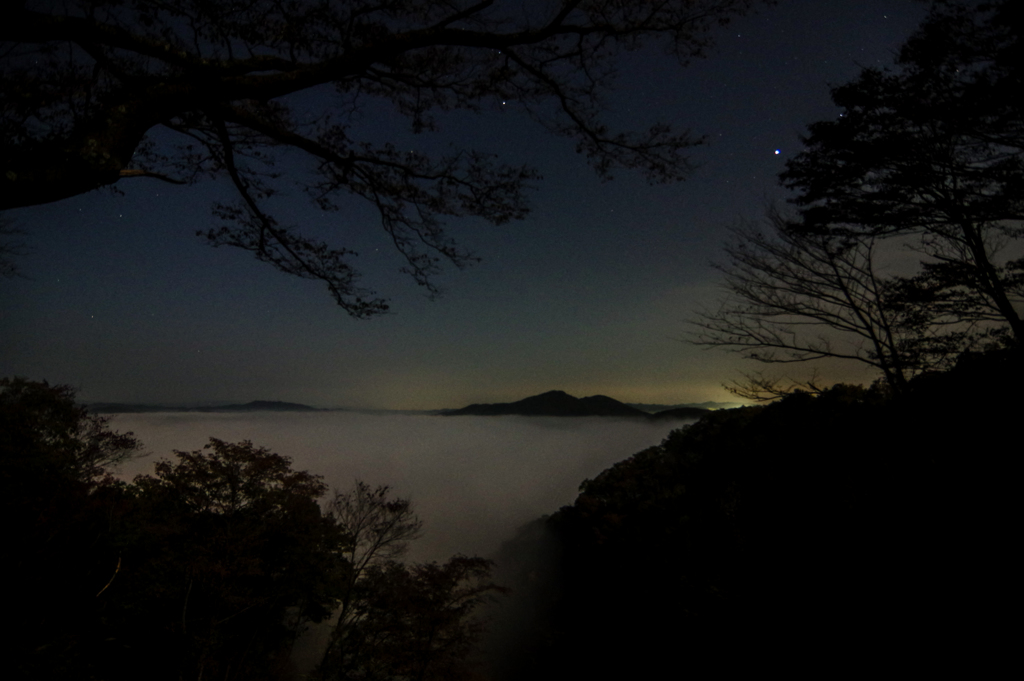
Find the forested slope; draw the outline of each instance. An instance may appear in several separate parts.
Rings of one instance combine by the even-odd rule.
[[[502,678],[584,678],[596,674],[645,679],[667,669],[704,674],[734,669],[839,669],[885,662],[914,668],[993,664],[1009,636],[1000,614],[1013,607],[1011,581],[1020,564],[1012,547],[1019,527],[1015,487],[1017,461],[1022,450],[1020,432],[1022,368],[1021,356],[1005,352],[965,358],[950,373],[918,377],[908,394],[897,398],[859,387],[837,386],[818,396],[796,394],[767,406],[716,412],[583,483],[578,500],[546,519],[549,560],[532,559],[522,540],[507,547],[505,563],[519,561],[516,581],[521,601],[536,595],[535,617],[504,633],[508,652],[498,664]]]

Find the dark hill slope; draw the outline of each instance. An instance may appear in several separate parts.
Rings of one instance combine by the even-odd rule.
[[[678,407],[657,412],[649,415],[651,419],[660,420],[676,420],[699,419],[711,412],[711,410],[699,407]]]
[[[519,542],[498,559],[509,572],[503,579],[540,615],[520,629],[503,631],[507,655],[495,654],[497,679],[659,678],[667,668],[702,679],[783,667],[800,676],[857,667],[913,668],[916,673],[972,669],[977,674],[1013,649],[1001,612],[1017,610],[1021,561],[1015,549],[1020,533],[1017,460],[1024,449],[1020,432],[1024,368],[1019,355],[1002,354],[964,360],[951,373],[917,379],[910,394],[897,400],[857,387],[838,386],[818,397],[799,394],[768,406],[716,412],[583,483],[578,499],[543,522],[553,561],[528,560],[537,553]]]

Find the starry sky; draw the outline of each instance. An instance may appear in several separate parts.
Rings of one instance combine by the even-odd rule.
[[[643,130],[659,119],[706,137],[707,144],[692,151],[695,173],[684,183],[651,186],[639,175],[620,169],[611,182],[601,182],[569,140],[550,136],[510,104],[500,113],[446,115],[437,138],[424,139],[406,134],[400,117],[385,109],[370,112],[365,122],[375,135],[424,148],[453,142],[497,153],[507,162],[532,164],[541,174],[527,219],[498,227],[472,220],[449,223],[449,234],[483,260],[463,272],[449,267],[439,280],[445,295],[434,301],[398,270],[401,264],[369,208],[355,203],[339,213],[322,213],[297,190],[277,201],[274,214],[358,251],[363,285],[390,299],[391,313],[368,320],[352,320],[335,304],[321,284],[282,275],[238,250],[209,248],[193,234],[213,224],[208,205],[231,194],[226,182],[208,181],[184,188],[144,178],[121,181],[122,196],[105,189],[53,204],[8,212],[30,252],[17,260],[23,277],[0,280],[0,373],[73,385],[82,400],[194,405],[273,398],[325,407],[429,409],[514,400],[555,388],[578,396],[605,394],[623,401],[668,404],[734,400],[722,385],[760,367],[725,351],[686,344],[687,319],[722,296],[719,274],[712,267],[730,226],[762,215],[765,204],[787,198],[776,179],[808,123],[837,116],[827,89],[853,78],[861,67],[890,64],[895,51],[923,18],[928,4],[912,0],[783,0],[716,31],[716,47],[686,68],[654,51],[631,52],[621,65],[621,84],[608,99],[610,125]],[[821,365],[821,375],[831,381],[870,382],[875,376],[856,365]],[[285,154],[279,168],[302,173],[298,160]]]

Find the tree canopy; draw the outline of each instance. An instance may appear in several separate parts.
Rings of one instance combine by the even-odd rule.
[[[715,266],[723,272],[728,296],[717,309],[704,310],[694,322],[693,343],[730,348],[751,359],[770,364],[788,364],[830,358],[858,361],[877,369],[892,389],[904,390],[908,380],[919,372],[945,367],[969,342],[965,331],[945,331],[941,312],[925,304],[898,303],[900,287],[882,274],[876,258],[880,239],[872,236],[853,241],[828,234],[801,232],[777,212],[770,212],[765,228],[750,224],[734,230],[733,239],[725,248],[726,262]],[[747,382],[729,389],[747,398],[777,397],[772,381],[748,376]]]
[[[94,415],[74,401],[74,390],[67,386],[51,386],[47,383],[7,377],[0,379],[0,456],[5,475],[12,478],[41,477],[58,478],[79,484],[92,485],[112,467],[124,462],[139,453],[142,444],[130,433],[120,433],[109,429],[109,418]]]
[[[1022,73],[1022,31],[1024,19],[1019,2],[934,2],[931,13],[903,47],[892,69],[865,68],[855,80],[831,90],[839,116],[811,124],[802,151],[789,161],[779,181],[793,193],[794,215],[770,209],[765,226],[740,230],[725,251],[726,299],[720,309],[702,312],[697,319],[696,343],[732,348],[762,362],[800,362],[824,358],[853,359],[877,368],[893,390],[905,390],[908,379],[923,371],[948,368],[961,352],[995,342],[1024,347],[1024,242],[1024,119],[1017,99]],[[878,253],[893,254],[897,242],[913,251],[911,270],[884,271]]]
[[[995,322],[1005,326],[1018,343],[1024,341],[1021,305],[1024,301],[1024,259],[999,262],[1000,253],[1010,242],[1024,238],[1024,120],[1018,100],[1024,60],[1024,14],[1019,3],[1003,0],[996,2],[937,2],[921,28],[903,45],[894,70],[865,69],[856,80],[834,89],[831,96],[842,111],[837,119],[811,124],[804,151],[788,162],[781,182],[797,193],[792,202],[800,209],[799,228],[808,233],[826,232],[851,239],[867,236],[911,236],[923,259],[923,271],[913,281],[919,297],[933,296],[935,304],[965,321]]]
[[[130,487],[132,515],[122,521],[120,533],[126,565],[110,590],[106,618],[116,624],[113,634],[126,649],[164,661],[165,670],[157,678],[203,678],[272,677],[287,667],[291,644],[307,622],[327,619],[338,599],[346,565],[339,553],[347,538],[341,529],[321,512],[318,501],[328,488],[318,476],[291,469],[289,459],[248,442],[230,443],[214,439],[201,450],[176,453],[176,461],[158,461],[154,475],[138,476]],[[162,640],[152,641],[158,631]]]
[[[838,384],[814,396],[798,392],[770,405],[716,411],[582,483],[576,501],[541,521],[548,531],[518,540],[499,558],[519,599],[535,599],[537,616],[523,622],[504,650],[510,672],[496,676],[503,681],[530,678],[656,678],[669,668],[698,678],[757,675],[770,665],[815,673],[840,661],[849,669],[887,667],[982,675],[1005,666],[1016,650],[999,614],[1015,599],[1019,560],[1007,539],[1017,535],[1015,440],[1024,357],[1005,350],[965,357],[950,371],[914,377],[903,394]]]
[[[607,177],[614,167],[637,168],[653,181],[679,180],[689,168],[683,151],[697,140],[658,121],[640,133],[613,131],[602,122],[602,98],[614,85],[616,57],[623,51],[657,42],[682,62],[703,54],[711,28],[746,10],[761,0],[563,0],[541,3],[506,0],[461,1],[195,0],[14,0],[0,9],[0,37],[4,87],[0,93],[3,171],[0,175],[0,209],[46,203],[140,176],[187,184],[207,175],[229,178],[238,200],[213,206],[222,226],[199,231],[211,244],[235,246],[287,273],[324,282],[339,305],[356,318],[386,311],[386,301],[359,287],[348,249],[283,223],[268,210],[268,199],[281,189],[282,179],[272,167],[277,148],[303,153],[316,179],[302,187],[317,206],[335,211],[346,195],[369,201],[405,263],[404,270],[430,291],[442,261],[465,266],[473,257],[445,234],[445,219],[472,215],[499,224],[526,215],[525,189],[537,174],[467,148],[436,158],[359,136],[350,121],[365,99],[386,102],[415,132],[436,129],[444,111],[490,111],[509,103],[525,111],[551,133],[571,137],[601,175]],[[328,104],[309,107],[298,95],[312,92]]]
[[[469,654],[482,630],[475,608],[502,589],[489,581],[490,561],[456,555],[443,564],[403,564],[396,560],[421,527],[408,500],[394,497],[386,486],[374,488],[357,481],[353,490],[324,498],[328,488],[319,476],[292,469],[290,459],[247,441],[232,443],[212,438],[204,448],[157,462],[152,473],[128,483],[111,476],[112,468],[140,448],[134,436],[109,430],[108,422],[75,403],[73,389],[20,379],[1,379],[0,384],[0,494],[9,529],[6,547],[20,626],[2,640],[9,665],[19,677],[133,679],[293,679],[290,656],[295,639],[309,625],[335,616],[331,645],[316,672],[321,679],[338,679],[372,671],[374,679],[457,678],[469,675]]]

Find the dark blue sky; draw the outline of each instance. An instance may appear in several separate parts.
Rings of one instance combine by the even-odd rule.
[[[273,208],[282,219],[331,234],[338,244],[359,250],[365,285],[391,300],[392,313],[365,322],[350,319],[320,285],[283,276],[238,250],[208,248],[193,233],[212,224],[209,202],[230,193],[225,182],[207,182],[185,188],[143,179],[121,182],[122,197],[103,190],[62,202],[11,212],[32,251],[18,261],[25,278],[0,280],[0,375],[19,375],[77,386],[82,400],[174,403],[279,399],[325,406],[428,408],[461,406],[469,402],[510,400],[557,388],[579,396],[601,393],[626,401],[672,403],[731,399],[720,385],[758,367],[721,350],[705,350],[682,343],[687,318],[720,295],[717,272],[710,267],[732,223],[758,217],[767,202],[786,198],[775,179],[808,123],[836,115],[827,87],[853,78],[861,66],[884,65],[926,12],[928,4],[910,0],[783,0],[720,30],[709,56],[685,68],[653,51],[632,54],[622,65],[621,85],[610,100],[609,123],[641,129],[660,119],[706,136],[709,143],[691,154],[699,167],[684,184],[650,186],[637,174],[619,170],[611,182],[601,183],[569,140],[552,137],[517,111],[513,101],[503,113],[443,117],[439,138],[413,137],[402,131],[400,118],[385,110],[370,112],[363,124],[372,135],[427,150],[450,141],[499,153],[506,162],[534,164],[542,174],[527,220],[497,227],[473,221],[450,223],[450,234],[483,260],[465,271],[450,270],[440,279],[446,294],[434,302],[398,271],[400,264],[369,208],[355,203],[339,213],[322,213],[296,189]],[[874,377],[856,366],[822,366],[826,379],[866,382]],[[279,167],[301,179],[301,164],[286,156]]]

